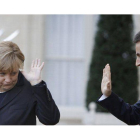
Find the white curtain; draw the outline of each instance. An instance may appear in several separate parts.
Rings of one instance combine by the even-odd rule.
[[[47,15],[46,18],[46,34],[45,41],[46,39],[45,48],[45,58],[46,62],[45,71],[45,79],[54,99],[57,104],[57,105],[66,106],[84,106],[84,85],[83,87],[84,82],[83,82],[85,77],[84,68],[84,56],[85,58],[84,49],[84,15]]]

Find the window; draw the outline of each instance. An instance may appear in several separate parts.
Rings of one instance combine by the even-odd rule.
[[[84,82],[84,16],[82,15],[50,15],[46,16],[46,36],[45,41],[46,39],[45,48],[45,59],[46,63],[45,70],[45,79],[50,90],[57,105],[68,106],[83,106],[84,104],[84,91],[83,86]]]

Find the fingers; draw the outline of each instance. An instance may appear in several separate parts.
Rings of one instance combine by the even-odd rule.
[[[107,64],[104,69],[104,76],[108,78],[110,81],[111,79],[111,75],[110,68],[109,64]]]
[[[39,68],[40,64],[40,59],[37,59],[37,65]]]
[[[33,68],[38,67],[42,70],[44,66],[44,62],[43,61],[41,65],[41,60],[37,58],[36,59],[32,61],[31,68]]]
[[[37,67],[38,65],[38,59],[36,59],[35,62],[34,66]]]
[[[110,71],[110,67],[108,63],[103,70],[103,77],[108,76],[111,74]]]
[[[111,87],[111,76],[110,67],[108,63],[103,70],[102,82],[102,86],[103,84],[105,87],[105,84],[108,89],[112,88]]]
[[[31,68],[33,68],[35,63],[35,61],[33,59],[31,66]]]
[[[44,62],[43,61],[40,67],[41,69],[42,70],[44,66]]]

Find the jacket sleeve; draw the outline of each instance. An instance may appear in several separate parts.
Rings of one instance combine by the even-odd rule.
[[[139,101],[133,105],[129,105],[129,104],[124,102],[123,99],[122,99],[116,95],[116,94],[112,92],[112,94],[107,98],[101,101],[97,101],[98,104],[105,108],[116,117],[122,121],[129,125],[136,125],[140,123],[140,101]]]
[[[59,110],[54,101],[48,88],[47,87],[46,83],[43,81],[37,85],[33,86],[33,91],[37,101],[36,110],[36,114],[40,122],[46,125],[54,125],[58,123],[60,118],[60,114]]]

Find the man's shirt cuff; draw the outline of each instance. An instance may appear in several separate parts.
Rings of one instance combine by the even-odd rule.
[[[98,101],[101,101],[107,98],[109,96],[107,96],[103,94]]]

